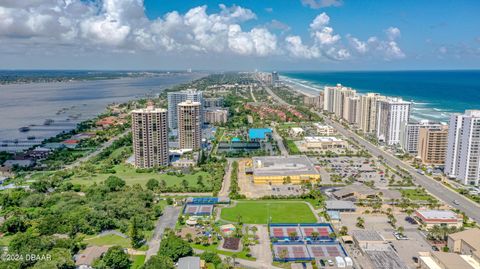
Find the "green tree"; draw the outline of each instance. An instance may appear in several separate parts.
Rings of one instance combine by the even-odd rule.
[[[114,246],[108,249],[108,250],[102,258],[94,263],[94,267],[100,269],[129,269],[131,264],[131,260],[130,262],[128,255],[125,252],[122,247],[118,246]]]
[[[191,246],[185,241],[178,237],[172,233],[168,233],[164,239],[162,239],[158,253],[166,256],[170,258],[175,262],[178,261],[179,258],[191,255],[193,254],[193,250]]]
[[[169,257],[162,255],[155,255],[150,258],[141,268],[144,269],[173,269],[175,268],[174,263]]]
[[[146,184],[147,189],[151,190],[152,191],[156,190],[160,185],[159,181],[156,179],[152,178],[148,180]]]
[[[135,217],[136,216],[132,217],[129,227],[129,235],[131,242],[132,247],[136,249],[141,247],[142,246],[144,241],[144,237],[142,233],[139,231],[137,218]]]
[[[110,176],[105,180],[105,184],[110,191],[118,191],[123,188],[126,184],[126,182],[122,179],[118,177],[114,176]]]
[[[222,261],[218,254],[211,252],[207,251],[203,253],[200,256],[201,259],[208,263],[211,263],[217,266],[222,263]]]
[[[50,254],[51,259],[41,260],[35,263],[36,264],[32,267],[35,269],[72,269],[76,268],[71,254],[69,250],[64,248],[55,248],[48,252],[49,256]]]

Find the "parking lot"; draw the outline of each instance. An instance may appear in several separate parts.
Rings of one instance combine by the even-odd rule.
[[[372,163],[368,158],[362,157],[334,157],[330,158],[324,157],[310,157],[310,159],[316,166],[322,177],[322,183],[327,184],[341,181],[345,182],[346,181],[352,180],[360,182],[373,181],[377,187],[384,187],[388,186],[388,182],[384,177],[384,170],[377,165]]]
[[[359,230],[360,228],[356,227],[357,217],[362,217],[365,221],[365,230],[374,230],[378,232],[393,249],[397,252],[399,256],[409,267],[413,268],[417,267],[413,260],[413,257],[418,257],[418,252],[427,252],[432,250],[421,231],[418,230],[418,225],[410,223],[405,220],[407,216],[406,214],[399,212],[395,212],[394,214],[397,220],[396,227],[404,226],[404,234],[409,240],[397,240],[393,234],[395,230],[392,227],[388,222],[387,215],[375,214],[341,213],[341,222],[335,226],[338,230],[342,226],[347,226],[348,231]],[[362,254],[355,250],[355,255],[358,256]],[[365,258],[363,257],[359,257],[360,260]]]

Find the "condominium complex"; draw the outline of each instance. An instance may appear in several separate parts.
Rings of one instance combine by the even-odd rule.
[[[307,106],[317,108],[323,108],[324,104],[324,102],[323,97],[324,97],[323,93],[321,93],[317,96],[305,96],[304,99],[304,104]]]
[[[380,95],[375,93],[368,93],[365,95],[360,96],[359,122],[359,126],[362,131],[366,133],[374,133],[376,130],[377,102],[384,97]]]
[[[168,132],[167,121],[167,111],[164,109],[155,108],[150,106],[145,109],[140,109],[132,111],[132,126],[133,148],[135,159],[135,166],[142,168],[150,168],[160,166],[167,166],[169,162]]]
[[[480,175],[480,110],[468,110],[462,115],[455,114],[451,116],[449,125],[448,144],[446,161],[445,166],[445,172],[449,177],[457,179],[466,185],[479,185]]]
[[[206,108],[219,107],[223,107],[224,103],[224,98],[222,97],[213,97],[209,98],[203,98],[204,103],[204,107]]]
[[[348,123],[353,124],[358,124],[360,120],[360,98],[357,96],[351,96],[346,98],[343,110],[343,119],[345,119]]]
[[[383,142],[389,145],[395,145],[400,143],[400,138],[402,130],[405,126],[409,119],[411,103],[405,101],[400,98],[386,98],[378,101],[377,124],[376,132],[378,140]]]
[[[418,150],[419,132],[420,128],[433,129],[438,129],[442,127],[442,124],[437,122],[432,122],[427,120],[423,120],[419,122],[412,122],[406,124],[405,128],[402,129],[402,133],[400,138],[401,142],[400,143],[403,149],[408,153],[413,154],[417,154]]]
[[[228,118],[228,110],[224,109],[208,108],[209,109],[205,109],[205,122],[208,123],[226,123]]]
[[[344,112],[345,112],[344,108],[346,104],[347,98],[356,96],[356,91],[351,89],[351,88],[342,87],[339,89],[335,90],[334,95],[334,107],[333,111],[336,116],[341,119],[345,118],[344,116]]]
[[[203,122],[203,104],[204,104],[202,92],[198,91],[194,89],[188,89],[188,90],[176,92],[168,92],[168,124],[170,129],[177,129],[178,125],[177,124],[178,120],[177,111],[178,111],[177,107],[179,103],[189,100],[195,102],[201,103],[200,110],[200,115],[202,124]]]
[[[324,89],[324,99],[323,110],[332,113],[334,112],[334,95],[337,88],[342,86],[339,84],[338,83],[337,87],[330,87],[326,86]]]
[[[422,160],[422,163],[427,164],[443,166],[445,162],[448,140],[448,126],[442,125],[436,128],[428,127],[420,127],[418,137],[418,150],[417,150],[419,158]]]
[[[201,102],[194,102],[188,99],[187,101],[179,103],[177,112],[178,114],[178,127],[179,147],[182,149],[188,149],[199,150],[201,147]]]

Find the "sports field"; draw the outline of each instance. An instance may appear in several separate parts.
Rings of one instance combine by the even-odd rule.
[[[249,224],[267,224],[270,218],[270,223],[313,223],[317,221],[313,213],[305,202],[295,201],[261,200],[263,201],[238,201],[236,206],[229,208],[223,208],[221,212],[221,218],[226,221],[237,222],[238,220],[238,216],[241,216],[241,222]]]

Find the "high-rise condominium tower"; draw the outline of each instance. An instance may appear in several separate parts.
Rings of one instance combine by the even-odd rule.
[[[168,98],[168,123],[170,129],[177,129],[178,118],[177,113],[178,109],[177,107],[179,103],[189,100],[196,102],[201,102],[200,111],[201,123],[203,123],[203,108],[204,104],[202,92],[198,91],[194,89],[188,89],[188,90],[176,92],[169,92],[167,96]]]
[[[400,143],[400,138],[402,131],[406,124],[409,120],[411,103],[403,100],[399,98],[386,98],[386,99],[378,101],[377,108],[377,137],[379,141],[383,141],[388,145],[395,145]]]
[[[178,104],[178,127],[179,147],[182,149],[188,149],[199,150],[201,147],[201,122],[200,124],[201,102],[194,102],[190,100],[186,101]]]
[[[142,168],[150,168],[160,166],[167,166],[169,162],[168,132],[167,123],[167,111],[164,109],[155,108],[150,106],[145,109],[140,109],[132,111],[132,126],[133,148],[135,156],[135,166]]]
[[[451,116],[449,124],[447,155],[445,165],[445,173],[450,177],[455,178],[466,185],[473,185],[478,186],[480,179],[480,110],[468,110],[462,115],[455,114]]]

